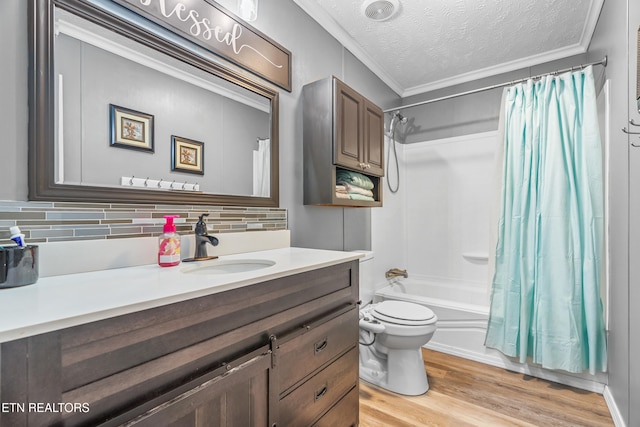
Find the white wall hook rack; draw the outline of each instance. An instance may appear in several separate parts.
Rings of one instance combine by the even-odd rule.
[[[187,181],[175,180],[166,180],[162,178],[158,179],[152,179],[148,177],[141,178],[133,176],[130,177],[124,176],[121,179],[121,186],[130,187],[152,189],[172,190],[181,191],[200,191],[200,187],[198,183],[191,183]]]

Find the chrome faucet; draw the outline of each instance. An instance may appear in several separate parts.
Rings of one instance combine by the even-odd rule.
[[[397,268],[393,268],[385,272],[385,277],[386,279],[390,279],[398,277],[401,277],[408,278],[408,274],[406,270],[402,270]]]
[[[208,216],[208,213],[204,213],[198,217],[199,219],[195,227],[195,254],[193,258],[195,260],[204,260],[217,258],[217,256],[208,256],[206,244],[208,243],[214,246],[218,245],[219,241],[217,238],[208,234],[206,223],[204,221],[203,217]]]

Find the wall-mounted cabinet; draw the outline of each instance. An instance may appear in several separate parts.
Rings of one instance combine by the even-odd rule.
[[[303,90],[304,162],[304,204],[364,207],[373,207],[382,206],[382,178],[384,174],[384,113],[379,107],[335,77],[330,77],[306,85]],[[354,181],[344,182],[344,176],[352,177]]]

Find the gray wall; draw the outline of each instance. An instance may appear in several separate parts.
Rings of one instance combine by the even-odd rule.
[[[626,0],[614,0],[605,2],[590,48],[589,56],[592,60],[608,54],[609,64],[606,69],[606,74],[611,82],[611,124],[609,132],[610,144],[609,177],[610,229],[610,330],[608,338],[609,354],[609,387],[612,395],[627,426],[640,425],[640,409],[637,395],[634,403],[630,395],[630,364],[636,364],[638,348],[630,348],[630,306],[634,312],[640,299],[630,293],[629,266],[629,189],[629,150],[628,139],[620,129],[628,124],[627,102],[630,91],[628,87],[628,34],[626,24],[628,20]],[[640,384],[636,377],[635,388]],[[634,25],[638,26],[637,17]],[[632,0],[629,5],[638,1]]]
[[[27,125],[28,117],[27,94],[27,2],[19,0],[4,1],[0,1],[0,73],[0,126],[3,136],[0,140],[0,200],[18,200],[22,201],[27,199]]]
[[[629,260],[633,260],[629,266],[629,293],[627,301],[629,333],[629,340],[627,357],[629,362],[629,399],[630,405],[628,426],[640,425],[640,372],[640,367],[637,362],[637,356],[640,351],[640,312],[637,307],[640,300],[640,265],[637,261],[640,257],[640,225],[637,219],[640,217],[640,148],[629,148],[629,163],[630,171],[629,180],[630,208],[629,212],[630,224],[629,235],[634,237],[630,239],[629,252]],[[636,86],[640,85],[639,59],[640,15],[640,3],[635,0],[629,4],[629,82],[628,95],[629,117],[636,123],[640,123],[640,114],[636,97]],[[629,140],[636,145],[640,144],[640,135],[629,136]],[[624,295],[620,295],[618,301],[624,304]],[[631,126],[636,133],[639,128]],[[625,160],[622,155],[620,161]],[[620,138],[623,142],[625,138]]]

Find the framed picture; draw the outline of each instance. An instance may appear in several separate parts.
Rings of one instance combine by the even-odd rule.
[[[154,116],[149,114],[136,111],[110,104],[110,145],[116,147],[152,152],[154,152]]]
[[[204,174],[204,164],[203,166],[204,157],[203,153],[204,147],[204,143],[173,135],[172,134],[171,155],[171,171],[185,172],[202,175]]]

